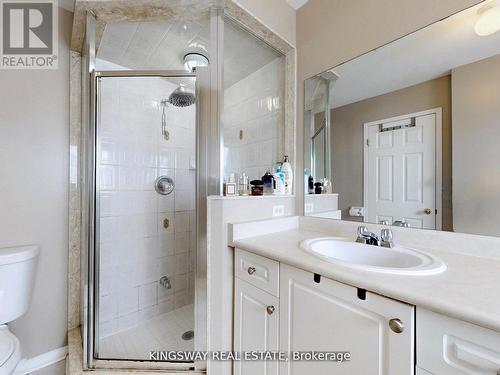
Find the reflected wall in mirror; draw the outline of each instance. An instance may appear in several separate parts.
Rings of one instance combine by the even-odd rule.
[[[305,214],[372,223],[500,236],[500,148],[497,143],[500,136],[500,32],[492,30],[488,36],[476,31],[482,8],[490,6],[500,6],[498,2],[486,1],[338,66],[305,82],[305,208]],[[325,149],[314,147],[320,126],[326,130]],[[314,167],[319,157],[329,170],[324,174]],[[314,194],[329,192],[323,178],[331,179],[332,194]],[[311,189],[311,179],[315,185],[324,185],[321,190]]]

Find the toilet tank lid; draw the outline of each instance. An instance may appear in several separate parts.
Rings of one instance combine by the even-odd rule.
[[[0,266],[15,263],[26,261],[33,258],[37,256],[39,252],[38,246],[34,245],[27,245],[29,246],[10,247],[4,248],[0,248]]]

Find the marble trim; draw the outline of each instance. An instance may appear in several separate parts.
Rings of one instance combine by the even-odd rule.
[[[80,234],[81,214],[81,183],[80,178],[81,132],[81,56],[79,53],[71,51],[70,79],[70,170],[69,193],[69,242],[68,265],[68,331],[79,326],[80,326],[81,294],[80,286],[81,276],[81,238]]]
[[[69,354],[67,358],[67,365],[66,374],[71,375],[96,374],[99,375],[128,375],[132,374],[141,375],[148,375],[152,374],[165,375],[181,375],[200,374],[200,372],[185,371],[177,372],[156,370],[152,372],[148,370],[142,371],[130,369],[96,369],[87,371],[83,370],[83,364],[82,360],[83,356],[82,343],[82,337],[79,329],[75,328],[68,332],[68,340]]]

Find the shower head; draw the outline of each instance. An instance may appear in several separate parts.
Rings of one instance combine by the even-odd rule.
[[[191,105],[195,103],[195,95],[187,90],[185,86],[181,85],[169,96],[168,101],[171,104],[178,107],[186,107]]]

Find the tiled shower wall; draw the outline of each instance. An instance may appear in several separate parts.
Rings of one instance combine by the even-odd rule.
[[[101,94],[98,161],[100,172],[97,183],[100,190],[100,251],[99,336],[103,337],[133,327],[142,321],[192,303],[194,299],[195,224],[195,106],[180,108],[167,105],[166,112],[167,128],[170,134],[169,140],[163,139],[161,131],[161,100],[167,98],[177,85],[163,78],[102,78]],[[163,197],[154,191],[154,180],[161,175],[166,175],[174,179],[176,188],[172,194]],[[168,289],[158,283],[162,276],[168,276],[172,287]]]
[[[267,170],[271,170],[275,163],[282,160],[284,122],[285,68],[285,58],[281,57],[272,61],[260,69],[239,81],[224,91],[224,107],[222,120],[224,128],[224,146],[225,160],[224,173],[226,177],[233,173],[240,174],[244,172],[252,179],[260,179]]]

